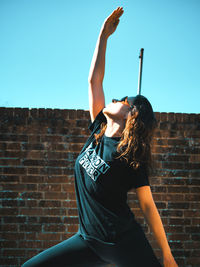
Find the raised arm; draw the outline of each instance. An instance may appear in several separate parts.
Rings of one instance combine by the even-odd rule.
[[[103,88],[103,82],[105,70],[105,57],[108,37],[115,31],[119,23],[119,17],[124,13],[123,8],[119,7],[117,9],[113,11],[111,15],[105,20],[100,31],[96,45],[96,46],[92,60],[88,78],[89,88],[89,106],[90,112],[91,120],[92,122],[100,111],[102,109],[105,107],[105,100]]]

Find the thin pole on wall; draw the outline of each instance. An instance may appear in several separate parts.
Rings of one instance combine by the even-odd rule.
[[[144,48],[141,48],[139,57],[140,61],[139,66],[139,70],[138,85],[138,89],[137,94],[140,95],[141,95],[141,86],[142,78],[142,74],[143,60]]]

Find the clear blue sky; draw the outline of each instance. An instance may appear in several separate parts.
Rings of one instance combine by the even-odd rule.
[[[144,47],[142,93],[151,101],[154,111],[163,112],[200,113],[200,36],[199,32],[200,24],[200,0],[194,0],[77,0],[0,0],[0,107],[7,107],[50,108],[73,109],[89,109],[88,100],[88,78],[89,70],[98,35],[102,24],[105,19],[118,6],[124,7],[124,13],[121,18],[116,32],[109,38],[107,46],[105,75],[103,85],[107,104],[114,98],[137,94],[137,90],[139,66],[139,50]]]

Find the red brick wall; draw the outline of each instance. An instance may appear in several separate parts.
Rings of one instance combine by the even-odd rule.
[[[74,187],[73,169],[75,160],[84,143],[88,137],[89,111],[79,110],[36,109],[0,108],[0,168],[1,190],[1,245],[0,266],[19,266],[27,259],[41,251],[73,235],[78,229],[78,221]],[[154,199],[162,219],[169,243],[173,253],[180,267],[200,266],[200,153],[200,114],[156,113],[158,121],[158,126],[152,146],[155,163],[155,170],[150,179]],[[128,195],[129,203],[139,222],[141,222],[148,237],[158,257],[162,258],[155,240],[143,218],[133,189]]]

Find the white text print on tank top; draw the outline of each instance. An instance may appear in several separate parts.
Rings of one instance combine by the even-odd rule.
[[[84,168],[89,176],[95,181],[96,181],[99,176],[106,173],[110,167],[101,157],[97,155],[95,150],[92,148],[92,144],[90,144],[87,149],[86,149],[84,154],[83,157],[81,157],[79,161],[80,165]]]

